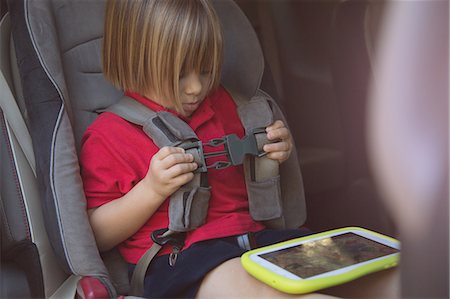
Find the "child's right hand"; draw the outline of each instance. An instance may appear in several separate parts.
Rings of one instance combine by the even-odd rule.
[[[175,147],[163,147],[152,157],[147,175],[144,179],[149,187],[157,195],[161,196],[162,201],[174,193],[178,188],[187,183],[194,178],[193,172],[198,166],[194,161],[194,157],[190,154],[185,153],[184,149]]]

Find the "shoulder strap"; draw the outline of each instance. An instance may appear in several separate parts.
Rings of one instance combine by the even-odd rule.
[[[196,163],[202,168],[204,161],[196,147],[187,146],[199,142],[198,137],[189,125],[171,113],[166,111],[156,112],[144,105],[129,97],[125,96],[119,101],[105,110],[114,113],[131,122],[143,127],[144,132],[148,135],[159,148],[166,146],[175,146],[186,148],[186,152],[192,154]],[[196,213],[199,211],[207,211],[207,206],[209,199],[209,187],[207,184],[206,176],[199,172],[196,172],[193,180],[183,186],[171,196],[169,208],[169,230],[173,232],[183,232],[191,230],[201,225],[206,217],[206,213]],[[196,206],[201,203],[201,207]]]
[[[131,98],[124,96],[121,100],[107,108],[106,111],[114,113],[120,116],[130,122],[142,126],[144,131],[155,143],[158,147],[171,146],[179,146],[184,140],[198,140],[198,137],[188,125],[180,119],[169,112],[164,111],[156,112],[144,105]]]
[[[197,147],[191,145],[199,141],[198,137],[189,125],[171,113],[164,111],[156,112],[144,105],[131,98],[125,96],[117,103],[109,107],[106,111],[112,112],[133,123],[142,126],[144,131],[154,142],[160,148],[167,146],[176,146],[185,148],[186,152],[192,154],[196,163],[202,168],[204,161]],[[210,195],[205,173],[196,172],[193,180],[183,186],[170,197],[169,212],[169,230],[173,232],[183,232],[191,230],[203,224],[205,219]]]
[[[156,112],[146,107],[142,104],[134,100],[127,96],[124,96],[116,103],[108,107],[105,111],[111,112],[116,114],[120,116],[128,121],[138,125],[143,126],[147,120],[155,116],[156,116]]]
[[[255,220],[264,222],[267,227],[274,228],[282,228],[285,226],[283,216],[282,196],[280,188],[279,163],[264,156],[260,157],[247,155],[244,162],[244,171],[248,196],[250,213]],[[261,152],[264,145],[269,143],[265,129],[274,122],[274,116],[269,99],[270,97],[264,93],[258,92],[249,100],[235,92],[228,90],[235,102],[237,106],[238,113],[247,135],[251,134],[255,134],[258,147]]]
[[[229,91],[237,106],[238,113],[247,135],[254,134],[257,141],[258,147],[262,152],[262,147],[269,142],[266,136],[265,128],[273,123],[275,121],[270,101],[270,96],[266,95],[265,93],[259,92],[249,100],[234,92]],[[278,173],[278,163],[263,156],[256,159],[258,165],[254,165],[251,171],[253,180],[260,181],[270,177],[276,176]],[[258,131],[258,135],[254,133]]]
[[[281,226],[285,228],[297,228],[304,224],[306,220],[306,208],[303,182],[296,148],[294,144],[291,154],[288,160],[279,165],[279,187],[280,187],[279,191],[282,195],[281,199],[282,203],[282,219],[272,221],[266,224],[267,226],[276,228]],[[263,91],[258,89],[258,95],[266,99],[272,111],[274,120],[282,120],[288,127],[288,123],[281,109],[277,104],[276,101]]]
[[[302,177],[295,145],[289,159],[280,165],[277,162],[264,157],[247,156],[244,165],[246,182],[249,199],[250,211],[254,219],[263,221],[267,227],[274,228],[298,228],[306,221],[306,209]],[[276,120],[281,120],[287,125],[284,115],[274,99],[263,91],[258,89],[255,95],[249,100],[235,92],[228,90],[238,106],[238,112],[247,134],[249,134],[257,128],[265,128]],[[260,149],[268,142],[265,134],[256,135]]]

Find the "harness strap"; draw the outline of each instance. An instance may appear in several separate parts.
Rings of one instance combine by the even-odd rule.
[[[119,102],[107,108],[106,111],[112,112],[133,123],[142,126],[144,131],[155,143],[158,147],[171,146],[178,146],[186,140],[198,140],[197,136],[189,126],[180,119],[169,112],[165,111],[156,112],[152,110],[144,105],[129,97],[124,96]]]
[[[284,228],[283,209],[280,182],[279,167],[279,163],[264,156],[246,156],[244,163],[244,171],[249,202],[249,208],[252,218],[258,221],[263,221],[267,227],[274,228]],[[274,114],[270,105],[271,101],[270,96],[263,92],[258,90],[255,96],[248,100],[239,94],[229,91],[237,106],[238,113],[245,129],[246,134],[250,134],[257,128],[264,129],[274,122]],[[261,152],[263,146],[269,142],[264,130],[263,134],[255,134],[258,148]]]
[[[167,229],[160,229],[152,232],[151,238],[154,242],[152,246],[140,259],[137,264],[133,273],[130,285],[130,295],[139,296],[143,295],[144,287],[144,280],[145,276],[148,266],[153,259],[161,249],[166,244],[172,245],[173,251],[169,258],[169,263],[172,267],[175,264],[178,252],[184,247],[185,233],[173,233]]]
[[[124,96],[119,102],[109,107],[106,111],[112,112],[133,123],[142,126],[144,131],[160,149],[165,146],[175,146],[182,147],[193,142],[200,142],[194,131],[183,121],[169,112],[165,111],[156,112],[142,104],[129,97]],[[170,197],[169,212],[169,230],[176,232],[184,232],[202,225],[206,217],[210,193],[210,188],[207,183],[207,176],[199,172],[195,172],[193,180],[181,187]],[[191,153],[194,157],[194,161],[202,168],[205,163],[201,153],[198,148],[187,148],[185,153]]]
[[[133,273],[130,284],[130,288],[129,295],[134,296],[142,296],[144,289],[144,279],[148,266],[153,259],[161,249],[163,247],[157,243],[153,243],[152,247],[141,257],[136,266]]]

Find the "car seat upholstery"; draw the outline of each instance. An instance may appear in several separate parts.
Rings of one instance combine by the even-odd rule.
[[[93,281],[82,280],[81,286],[92,283],[106,296],[115,297],[117,293],[126,294],[128,286],[126,266],[115,250],[104,255],[105,263],[98,252],[86,212],[86,205],[77,157],[82,134],[99,113],[122,97],[123,92],[116,89],[103,78],[101,67],[101,51],[105,0],[87,1],[63,0],[8,0],[8,6],[11,14],[12,32],[25,105],[36,162],[37,183],[45,217],[45,227],[59,263],[66,273],[80,277],[94,277]],[[260,83],[264,65],[261,50],[253,28],[233,1],[213,1],[224,28],[225,49],[222,81],[225,86],[245,96],[253,95]],[[300,179],[294,190],[286,190],[300,196],[304,212],[290,226],[302,225],[306,217],[303,194],[303,186]],[[294,163],[285,163],[284,167],[296,173],[295,178],[302,178]],[[294,150],[295,161],[297,156]]]
[[[18,165],[25,165],[20,159],[26,160],[13,131],[4,114],[6,99],[13,99],[11,94],[8,98],[5,94],[10,91],[12,81],[9,62],[9,31],[10,27],[9,16],[3,3],[1,7],[0,32],[0,80],[0,100],[2,104],[0,110],[0,158],[2,162],[0,166],[0,203],[1,237],[1,262],[0,275],[1,279],[0,294],[1,298],[20,297],[40,297],[44,296],[42,271],[37,248],[33,238],[27,206],[20,174]],[[19,122],[22,118],[18,109],[14,111],[19,115]],[[8,109],[18,108],[9,106]],[[22,123],[24,127],[26,131],[26,126]]]
[[[6,9],[6,1],[1,0],[0,5],[1,10],[0,31],[0,158],[0,200],[1,222],[1,258],[0,293],[2,298],[20,297],[25,298],[41,298],[55,291],[67,276],[61,270],[56,261],[44,228],[42,212],[35,173],[34,155],[28,130],[24,120],[26,114],[20,92],[17,88],[20,84],[18,79],[14,53],[11,41],[9,14]]]
[[[58,37],[56,21],[53,14],[56,10],[63,20],[70,11],[64,11],[65,1],[55,1],[55,6],[49,1],[9,1],[8,5],[11,13],[12,31],[16,48],[17,60],[27,109],[29,113],[29,126],[36,158],[37,178],[45,216],[45,227],[59,262],[67,273],[83,276],[95,276],[105,284],[114,296],[113,289],[110,285],[107,271],[98,253],[86,214],[83,210],[85,203],[82,199],[83,192],[76,155],[73,149],[75,143],[68,115],[69,104],[65,105],[62,101],[68,97],[61,60],[65,59],[55,50],[66,45],[62,36]],[[38,47],[44,47],[39,51],[35,51]],[[80,32],[73,29],[67,32]]]

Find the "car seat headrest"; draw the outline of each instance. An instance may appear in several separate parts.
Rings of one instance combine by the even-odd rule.
[[[264,60],[262,50],[256,34],[252,26],[249,21],[237,5],[232,1],[225,1],[215,0],[213,3],[221,23],[224,37],[224,60],[222,74],[222,84],[227,88],[247,98],[253,97],[260,85],[264,70]]]

